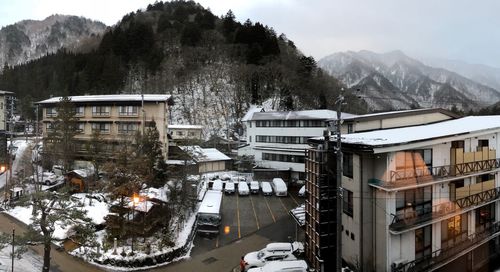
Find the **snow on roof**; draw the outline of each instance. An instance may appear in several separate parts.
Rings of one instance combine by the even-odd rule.
[[[136,204],[132,201],[129,201],[128,206],[128,207],[140,212],[144,212],[146,213],[150,211],[154,204],[153,202],[146,200],[142,200]]]
[[[203,129],[203,126],[199,125],[195,125],[179,124],[172,125],[174,124],[170,125],[168,125],[168,128],[171,129]]]
[[[73,173],[83,178],[86,178],[88,175],[87,171],[84,169],[77,169],[73,170],[67,173]]]
[[[222,191],[207,190],[204,197],[202,202],[199,208],[198,213],[219,213],[222,199]]]
[[[496,129],[500,131],[500,116],[470,116],[467,117],[430,124],[417,126],[381,130],[359,133],[348,134],[342,135],[342,143],[358,144],[372,146],[383,146],[401,144],[421,141],[452,136],[477,132],[488,131]]]
[[[318,120],[337,119],[337,112],[330,110],[305,110],[303,111],[288,111],[282,112],[284,111],[264,112],[255,112],[252,116],[251,120]],[[347,113],[341,113],[341,118],[346,118],[351,117],[356,115],[351,114]]]
[[[199,146],[179,146],[182,150],[189,154],[197,162],[221,161],[226,160],[231,160],[231,158],[230,158],[215,148],[202,148]]]
[[[155,199],[165,202],[169,201],[168,200],[168,190],[166,187],[158,188],[153,188],[151,187],[140,191],[140,195],[143,196],[147,197],[149,199]]]
[[[72,102],[115,102],[122,101],[120,102],[138,101],[142,101],[142,95],[138,94],[120,94],[116,95],[96,95],[74,96],[69,96]],[[171,99],[171,95],[153,94],[144,94],[144,102],[162,102]],[[60,102],[61,97],[53,97],[36,103],[40,104],[52,104]]]
[[[343,118],[344,120],[361,119],[376,117],[386,117],[386,116],[390,117],[394,116],[394,117],[402,115],[412,114],[423,113],[430,113],[439,112],[450,116],[455,118],[457,116],[451,112],[448,111],[440,108],[431,108],[429,109],[421,109],[405,110],[393,111],[374,113],[369,114],[357,115],[352,116]]]
[[[263,107],[259,107],[255,105],[251,105],[244,117],[243,117],[241,121],[243,122],[248,121],[252,119],[254,113],[260,112],[264,112],[264,108]]]

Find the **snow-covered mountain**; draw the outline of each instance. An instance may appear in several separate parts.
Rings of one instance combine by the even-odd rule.
[[[2,65],[6,63],[11,66],[23,63],[57,51],[63,47],[72,50],[79,50],[84,47],[97,44],[95,40],[105,31],[106,27],[103,23],[87,19],[82,17],[61,15],[52,15],[41,21],[33,20],[26,20],[0,28],[0,62]]]
[[[452,60],[432,58],[422,58],[422,62],[430,66],[442,68],[455,72],[477,82],[479,82],[490,87],[500,90],[500,68],[492,67],[487,65],[479,64],[472,64],[465,62],[457,60]]]
[[[490,105],[500,100],[500,92],[491,87],[484,85],[451,71],[426,65],[419,61],[409,57],[400,51],[396,51],[380,54],[364,50],[357,52],[352,51],[335,53],[322,59],[318,63],[324,70],[341,81],[353,90],[360,89],[359,95],[368,101],[373,110],[403,109],[417,107],[437,107],[450,108],[454,106],[460,109],[474,109]]]

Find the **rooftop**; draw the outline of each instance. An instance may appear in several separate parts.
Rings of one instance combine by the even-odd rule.
[[[387,118],[393,118],[418,114],[433,113],[441,113],[449,116],[452,118],[457,118],[459,116],[447,110],[439,108],[430,108],[428,109],[422,109],[404,110],[384,112],[365,114],[356,116],[352,116],[343,118],[345,121],[356,120],[356,121],[361,120],[369,120]]]
[[[337,119],[337,112],[330,110],[305,110],[303,111],[284,111],[262,112],[254,112],[250,120],[320,120]],[[341,113],[341,118],[347,118],[355,116],[357,115],[346,113]]]
[[[96,95],[74,96],[69,96],[72,102],[118,102],[131,102],[129,101],[139,102],[143,100],[146,102],[163,102],[171,100],[171,95],[159,94],[143,94],[145,95],[137,94],[119,94],[115,95]],[[38,104],[51,104],[58,103],[62,97],[54,97],[50,98],[36,103]]]
[[[381,147],[401,144],[405,144],[424,141],[453,136],[484,132],[488,133],[496,129],[500,130],[500,116],[469,116],[463,118],[445,121],[431,124],[391,129],[379,130],[367,132],[342,135],[342,143],[355,144],[376,147]]]
[[[203,162],[216,161],[231,160],[231,158],[230,158],[215,148],[202,148],[199,146],[179,146],[182,150],[189,154],[196,162]]]

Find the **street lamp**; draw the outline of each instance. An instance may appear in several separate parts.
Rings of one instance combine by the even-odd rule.
[[[136,207],[139,203],[140,199],[138,195],[134,193],[132,200],[133,206],[133,211],[132,220],[134,220],[135,216],[135,209]],[[132,239],[131,250],[132,250],[131,254],[134,255],[134,242],[135,236],[134,231],[132,235]]]

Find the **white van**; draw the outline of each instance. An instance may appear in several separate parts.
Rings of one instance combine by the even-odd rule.
[[[308,267],[306,262],[303,260],[291,260],[287,261],[271,261],[267,263],[262,267],[252,268],[247,271],[249,272],[277,272],[281,271],[294,272],[307,272]]]
[[[240,181],[238,184],[238,191],[239,195],[249,195],[250,191],[248,185],[245,181]]]
[[[276,196],[287,196],[287,187],[283,179],[279,178],[274,178],[272,181],[272,186]]]
[[[223,189],[223,182],[220,180],[218,179],[214,181],[212,186],[212,190],[217,191],[222,191]]]

